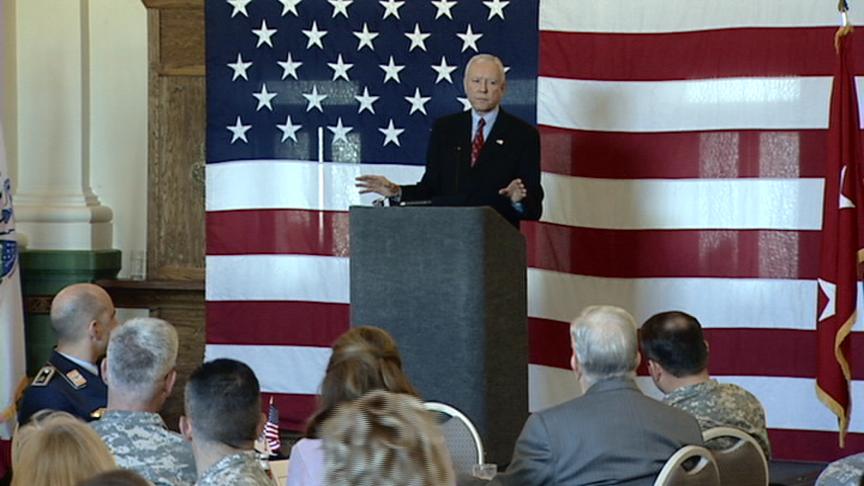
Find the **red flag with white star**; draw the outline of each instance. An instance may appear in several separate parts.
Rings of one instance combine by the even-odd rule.
[[[862,160],[859,127],[858,105],[854,78],[849,67],[850,35],[839,37],[837,65],[834,76],[831,102],[824,196],[821,260],[818,284],[817,329],[817,393],[821,401],[837,416],[840,446],[843,447],[851,413],[850,382],[850,342],[848,338],[857,316],[857,292],[864,237],[862,233],[862,213],[859,208],[862,191]]]

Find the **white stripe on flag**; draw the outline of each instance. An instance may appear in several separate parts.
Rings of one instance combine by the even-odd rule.
[[[768,428],[836,431],[836,417],[829,413],[826,407],[820,405],[814,391],[815,379],[804,378],[735,376],[718,376],[718,381],[738,384],[758,397],[765,409]],[[531,364],[529,368],[529,409],[533,412],[556,405],[577,396],[579,388],[574,373],[570,370]],[[637,382],[646,394],[659,399],[660,394],[649,377],[638,377]],[[864,432],[864,415],[853,416],[850,432]],[[864,381],[853,381],[852,393],[864,397]]]
[[[837,26],[839,17],[834,4],[809,0],[726,0],[720,1],[706,0],[695,2],[691,0],[627,0],[609,1],[587,0],[540,0],[540,30],[596,32],[601,33],[634,33],[673,32],[743,27]]]
[[[543,221],[570,226],[615,229],[762,229],[817,230],[821,227],[824,180],[815,178],[781,179],[609,179],[585,178],[543,173],[542,182],[545,192]]]
[[[227,345],[207,344],[205,350],[205,361],[221,358],[228,358],[243,362],[252,368],[258,378],[262,392],[293,394],[317,394],[325,373],[327,363],[331,354],[331,349],[322,347],[247,345]]]
[[[555,127],[586,130],[636,132],[666,132],[737,129],[827,129],[831,77],[819,77],[734,78],[674,81],[634,81],[618,82],[538,77],[538,123]]]

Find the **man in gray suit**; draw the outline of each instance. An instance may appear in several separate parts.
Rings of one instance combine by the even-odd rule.
[[[640,359],[637,347],[636,325],[632,316],[623,309],[610,306],[591,306],[572,322],[570,330],[572,350],[571,365],[584,392],[583,396],[529,416],[515,447],[512,462],[505,472],[496,477],[490,484],[520,486],[563,485],[651,485],[668,458],[678,449],[687,444],[703,445],[698,423],[692,416],[643,395],[634,382],[635,371]]]

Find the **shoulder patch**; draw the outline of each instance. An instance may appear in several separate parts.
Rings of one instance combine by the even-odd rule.
[[[87,381],[81,373],[76,369],[72,369],[63,376],[70,385],[77,390],[83,388],[87,385]]]
[[[42,367],[34,379],[31,385],[38,387],[43,387],[48,385],[57,370],[54,366],[49,364]]]

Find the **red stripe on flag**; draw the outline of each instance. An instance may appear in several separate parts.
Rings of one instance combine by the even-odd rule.
[[[781,329],[713,328],[703,330],[711,348],[711,357],[709,361],[709,370],[712,375],[723,376],[765,376],[811,378],[816,376],[816,331]],[[529,361],[533,364],[569,369],[570,352],[569,323],[537,318],[529,318],[530,353]],[[853,370],[853,376],[864,380],[864,363],[858,361]],[[864,333],[852,333],[853,345],[864,346]],[[639,373],[645,375],[644,360]]]
[[[523,223],[523,232],[526,236],[529,266],[562,272],[593,276],[627,278],[656,277],[706,277],[815,279],[818,272],[819,232],[813,231],[733,230],[612,230],[563,226],[549,223]]]
[[[635,81],[697,79],[722,77],[773,76],[826,76],[832,74],[834,54],[832,48],[834,27],[795,27],[791,28],[746,28],[667,33],[633,34],[562,32],[542,31],[540,37],[540,76],[578,79]],[[855,37],[854,42],[861,45],[864,39]]]
[[[218,211],[206,213],[207,235],[207,255],[242,254],[277,254],[282,253],[343,256],[348,254],[349,217],[347,212],[274,209],[258,209],[252,210]]]
[[[337,337],[348,329],[350,317],[348,304],[282,301],[209,301],[206,306],[207,320],[207,344],[285,345],[330,347]]]
[[[846,448],[842,449],[838,447],[837,432],[815,431],[788,429],[767,429],[772,448],[773,459],[793,459],[797,461],[814,461],[829,462],[864,450],[864,433],[850,433],[846,435]]]
[[[788,130],[776,131],[762,130],[706,131],[653,133],[598,132],[541,126],[542,171],[565,175],[588,177],[624,179],[651,178],[737,178],[766,177],[775,178],[820,177],[824,175],[824,154],[828,130]],[[790,163],[790,156],[797,160],[795,164]]]
[[[281,430],[302,431],[305,429],[306,421],[315,410],[317,403],[317,395],[286,394],[270,393],[262,393],[262,401],[269,402],[271,395],[274,399],[274,402],[280,413],[280,421],[279,425]]]

